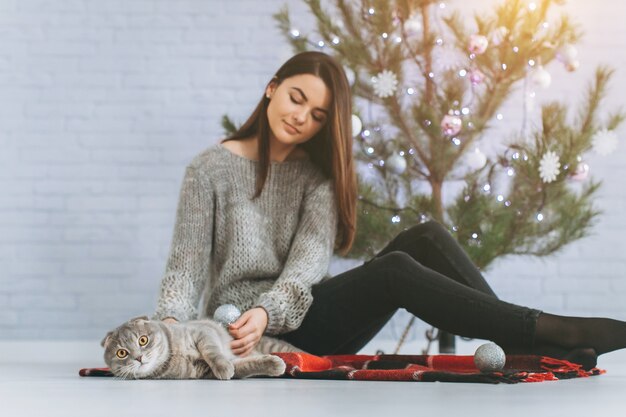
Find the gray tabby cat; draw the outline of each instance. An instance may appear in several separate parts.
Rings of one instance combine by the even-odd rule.
[[[180,323],[166,323],[149,319],[146,315],[130,320],[107,334],[100,344],[105,348],[104,358],[107,365],[115,376],[125,379],[217,379],[245,378],[256,375],[279,376],[285,372],[285,364],[279,356],[270,355],[269,352],[303,352],[290,344],[281,340],[263,336],[253,351],[246,358],[233,354],[230,348],[232,337],[222,325],[211,319],[194,320]]]

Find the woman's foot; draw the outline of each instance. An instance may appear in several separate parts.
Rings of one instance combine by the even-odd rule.
[[[590,370],[597,366],[597,354],[594,348],[576,348],[569,350],[560,347],[548,345],[541,345],[536,347],[531,352],[527,349],[508,347],[502,349],[508,354],[529,354],[552,357],[553,358],[566,360],[573,363],[581,365],[584,370]]]

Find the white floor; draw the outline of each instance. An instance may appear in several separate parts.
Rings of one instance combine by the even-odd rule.
[[[79,368],[103,366],[98,342],[0,342],[0,416],[64,416],[108,416],[171,416],[180,417],[203,416],[246,416],[297,417],[414,415],[471,416],[515,416],[544,415],[569,417],[586,415],[621,416],[626,415],[626,350],[607,354],[600,358],[599,367],[608,370],[605,375],[564,381],[507,385],[444,383],[293,380],[289,379],[258,379],[223,381],[202,380],[172,381],[123,381],[110,378],[85,378],[77,376]],[[458,354],[470,354],[481,341],[460,343]],[[418,353],[420,345],[407,346],[407,352]],[[373,353],[366,348],[360,353]]]

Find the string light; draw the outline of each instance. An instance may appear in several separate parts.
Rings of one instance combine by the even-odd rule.
[[[483,186],[483,190],[486,192],[488,192],[492,189],[491,188],[490,184],[486,184]]]
[[[542,213],[538,213],[536,217],[537,221],[540,222],[544,219],[544,215]]]
[[[301,35],[300,34],[299,30],[295,29],[292,29],[291,32],[290,31],[292,37],[297,38]]]
[[[401,219],[399,215],[394,215],[391,220],[393,224],[394,223],[398,223],[402,220]]]
[[[373,154],[374,152],[374,148],[370,147],[368,147],[366,151],[369,154]]]
[[[452,140],[452,142],[455,144],[453,145],[460,146],[461,144],[461,140],[455,137]]]
[[[467,71],[465,69],[461,69],[459,72],[459,76],[464,77],[467,75]]]
[[[507,175],[510,177],[512,177],[515,173],[514,169],[513,168],[509,168],[507,171]]]
[[[374,8],[369,8],[368,13],[371,15],[375,14],[375,12]]]
[[[415,94],[415,89],[411,87],[407,88],[407,93],[408,95],[412,95]]]
[[[321,49],[322,48],[326,45],[325,44],[324,42],[320,40],[318,43],[318,45]]]
[[[387,39],[388,38],[388,34],[385,32],[386,33],[382,33],[381,37],[384,39]]]
[[[498,202],[500,202],[504,201],[504,197],[502,195],[498,195],[496,199],[497,199]]]
[[[503,120],[503,115],[502,113],[498,113],[496,116],[496,119],[499,120]]]
[[[535,11],[537,7],[536,3],[532,2],[528,5],[529,10],[534,11]]]
[[[461,113],[464,115],[468,115],[470,113],[470,109],[468,107],[464,107],[463,109],[462,107]]]
[[[332,40],[332,43],[336,45],[340,43],[340,41],[339,37],[335,36]]]
[[[528,61],[528,65],[532,67],[533,66],[535,65],[535,61],[532,59],[531,59]]]

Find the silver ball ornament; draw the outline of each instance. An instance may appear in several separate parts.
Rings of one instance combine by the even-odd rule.
[[[218,322],[224,326],[227,326],[232,323],[236,321],[241,315],[240,310],[235,306],[231,304],[225,304],[218,307],[214,312],[213,319]]]
[[[351,120],[352,128],[352,132],[353,136],[357,136],[361,133],[363,126],[362,122],[358,116],[354,114],[353,113]]]
[[[354,84],[356,80],[356,75],[354,71],[350,67],[344,66],[344,71],[347,79],[350,85],[350,86],[354,86]]]
[[[419,36],[420,35],[423,27],[422,26],[421,19],[416,15],[414,15],[404,22],[404,29],[408,38]]]
[[[488,372],[501,371],[506,363],[506,357],[505,353],[501,347],[494,343],[487,343],[478,347],[474,355],[474,362],[477,368],[482,372]]]
[[[550,73],[541,66],[539,66],[533,71],[531,75],[531,79],[534,84],[539,86],[542,88],[547,88],[550,86],[552,79]]]
[[[395,174],[399,175],[403,173],[406,169],[407,165],[406,159],[398,154],[399,153],[395,152],[386,160],[385,167]]]
[[[486,157],[477,147],[474,151],[469,153],[466,158],[466,162],[468,166],[469,166],[471,170],[476,170],[480,169],[484,167],[487,161]]]

